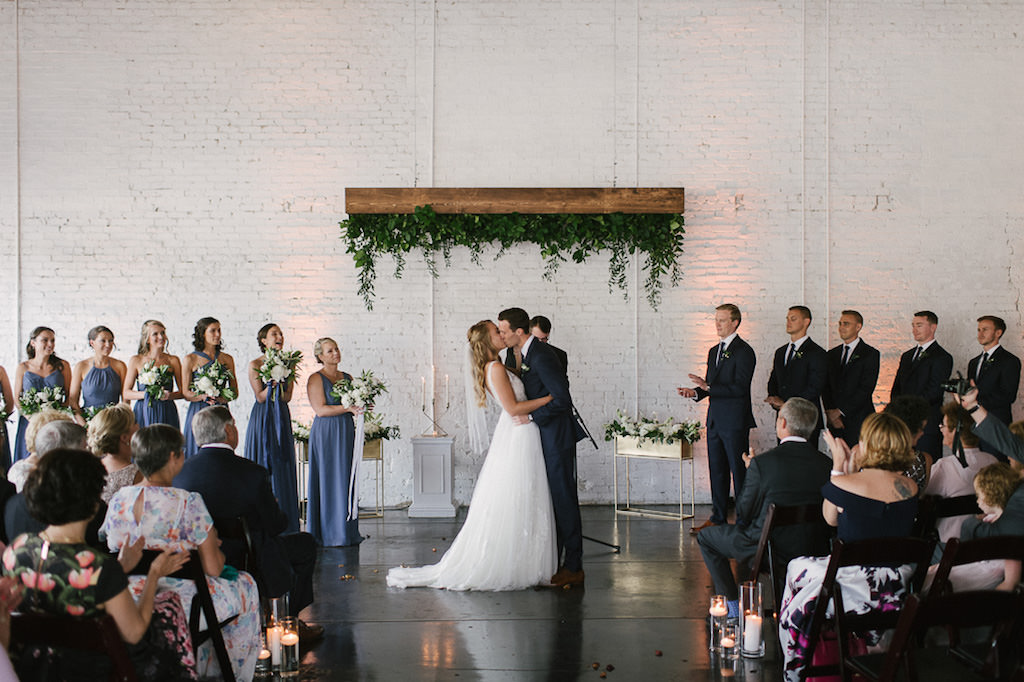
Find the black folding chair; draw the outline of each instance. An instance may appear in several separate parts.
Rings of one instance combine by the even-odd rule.
[[[113,618],[108,615],[92,618],[80,618],[28,612],[16,612],[11,614],[11,648],[15,649],[21,646],[49,646],[82,651],[104,653],[111,661],[111,670],[108,679],[114,682],[134,682],[138,679],[124,642]]]

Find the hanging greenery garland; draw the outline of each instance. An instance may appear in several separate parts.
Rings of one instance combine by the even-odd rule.
[[[643,253],[644,287],[648,302],[655,311],[660,303],[664,275],[674,287],[681,277],[678,260],[683,251],[683,217],[678,214],[464,214],[437,214],[427,205],[417,206],[412,214],[354,214],[340,224],[359,273],[359,292],[368,310],[372,310],[377,261],[381,255],[390,254],[395,262],[395,278],[401,278],[408,252],[420,248],[432,277],[438,277],[436,256],[439,251],[448,267],[453,247],[462,246],[469,248],[472,261],[479,266],[484,247],[494,243],[500,244],[499,256],[512,245],[525,242],[537,244],[545,264],[544,279],[551,280],[560,264],[570,259],[580,264],[593,254],[610,250],[609,290],[616,286],[627,293],[627,271],[633,251]]]

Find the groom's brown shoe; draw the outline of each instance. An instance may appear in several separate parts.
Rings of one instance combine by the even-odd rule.
[[[575,571],[571,571],[563,567],[552,577],[551,582],[553,587],[563,587],[583,584],[585,575],[583,570]]]

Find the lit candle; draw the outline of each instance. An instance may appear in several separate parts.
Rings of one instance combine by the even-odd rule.
[[[259,660],[263,660],[267,659],[271,657],[271,653],[268,649],[262,648],[258,656]]]
[[[281,646],[293,646],[299,644],[299,639],[298,635],[292,632],[288,632],[281,636]]]
[[[273,626],[267,628],[267,641],[271,653],[272,665],[279,666],[281,662],[281,643],[282,629],[278,626]]]
[[[728,613],[727,605],[722,601],[713,601],[709,609],[709,614],[714,617],[725,617]]]
[[[759,652],[761,647],[762,617],[754,614],[746,614],[744,620],[743,647],[746,652]]]
[[[735,642],[733,638],[728,636],[723,636],[721,643],[722,648],[732,648],[735,646]]]

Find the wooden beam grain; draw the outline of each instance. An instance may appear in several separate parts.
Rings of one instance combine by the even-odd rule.
[[[661,213],[681,214],[684,210],[684,188],[346,188],[346,211],[349,215],[358,214],[413,213],[416,206],[430,205],[437,214],[477,213],[482,214],[518,213],[523,214],[551,214],[572,213],[587,214],[624,213],[644,214]]]

